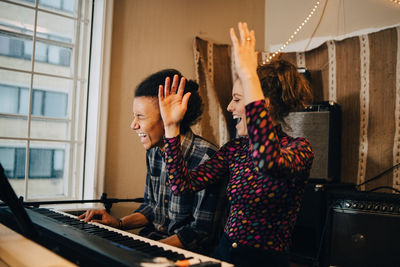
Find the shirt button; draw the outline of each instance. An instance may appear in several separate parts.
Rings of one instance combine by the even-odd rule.
[[[166,215],[165,218],[168,219],[169,217],[170,216]]]
[[[238,246],[239,245],[235,242],[233,243],[232,244],[232,248],[237,248]]]
[[[159,231],[164,231],[164,227],[160,226],[159,229]]]
[[[167,203],[168,203],[168,199],[165,199],[164,202]]]
[[[165,185],[168,186],[169,184],[170,183],[166,182]]]

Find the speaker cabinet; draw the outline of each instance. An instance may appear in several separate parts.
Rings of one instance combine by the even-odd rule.
[[[330,195],[331,209],[330,230],[327,249],[327,266],[400,266],[400,196],[392,194],[357,192],[349,193],[334,193]]]
[[[302,200],[300,209],[292,235],[292,242],[289,255],[292,262],[309,266],[315,266],[316,262],[319,266],[323,256],[323,247],[325,242],[322,238],[327,217],[327,196],[330,191],[354,191],[354,184],[334,183],[328,183],[324,184],[318,183],[314,183],[310,181],[306,186]]]
[[[304,137],[309,140],[314,151],[314,159],[309,179],[329,181],[337,180],[340,173],[340,110],[338,105],[332,102],[319,102],[321,103],[316,103],[303,111],[290,113],[286,118],[285,121],[288,126],[283,126],[283,130],[289,135],[295,137]]]

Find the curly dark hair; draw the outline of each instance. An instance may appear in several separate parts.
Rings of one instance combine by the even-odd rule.
[[[198,91],[198,85],[195,81],[191,80],[187,80],[186,83],[184,93],[191,92],[191,95],[188,102],[188,107],[183,119],[180,125],[180,129],[181,133],[185,133],[189,130],[191,126],[198,122],[203,111],[203,103]],[[170,77],[172,81],[174,75],[178,75],[180,80],[183,76],[178,70],[174,69],[165,69],[152,74],[146,78],[136,87],[134,97],[153,97],[158,98],[158,91],[159,85],[164,85],[166,77]]]
[[[265,97],[269,98],[270,102],[269,112],[271,116],[276,122],[285,123],[284,119],[290,112],[303,109],[312,102],[313,97],[309,83],[305,77],[297,71],[297,67],[290,62],[280,59],[258,67],[257,71],[261,84],[262,89]]]

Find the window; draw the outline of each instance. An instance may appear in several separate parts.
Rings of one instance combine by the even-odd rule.
[[[61,199],[77,199],[82,197],[85,184],[84,175],[86,135],[86,127],[88,112],[88,100],[89,60],[92,23],[93,0],[16,0],[14,1],[0,2],[0,162],[3,166],[17,195],[23,196],[26,200]]]

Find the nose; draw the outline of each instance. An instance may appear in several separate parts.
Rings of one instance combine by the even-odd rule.
[[[227,111],[229,112],[233,112],[233,105],[232,104],[233,100],[231,100],[227,107]]]
[[[134,118],[131,123],[130,127],[132,130],[136,130],[139,129],[139,124],[136,118]]]

